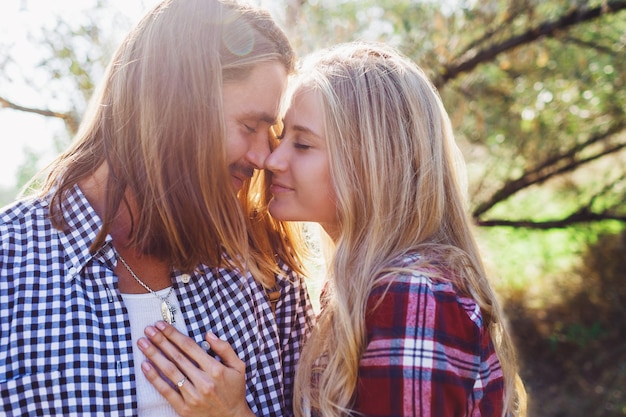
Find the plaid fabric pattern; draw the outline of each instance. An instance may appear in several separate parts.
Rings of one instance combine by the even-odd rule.
[[[144,376],[134,374],[130,325],[113,270],[116,263],[115,252],[109,238],[98,252],[91,256],[88,249],[101,225],[99,218],[76,186],[68,197],[65,210],[69,225],[67,232],[53,229],[47,217],[48,208],[46,200],[25,200],[4,208],[0,215],[0,382],[1,410],[8,416],[41,415],[93,415],[134,416],[137,408],[135,380]],[[230,270],[207,267],[200,265],[187,284],[179,271],[172,271],[172,280],[190,336],[200,343],[209,330],[231,343],[238,355],[247,365],[247,400],[253,412],[260,416],[291,416],[291,393],[295,368],[301,346],[313,322],[313,314],[303,279],[286,268],[284,276],[276,278],[283,291],[274,317],[262,289],[253,278]],[[161,316],[156,312],[155,321]]]
[[[366,349],[360,363],[355,411],[368,416],[411,416],[434,417],[450,416],[495,417],[502,415],[504,389],[502,371],[489,335],[483,325],[480,309],[473,300],[459,295],[451,283],[434,281],[417,273],[413,275],[401,275],[393,277],[387,291],[385,286],[375,289],[368,300],[367,337]]]

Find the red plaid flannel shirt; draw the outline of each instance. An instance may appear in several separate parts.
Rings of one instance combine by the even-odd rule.
[[[471,416],[500,417],[502,413],[504,390],[502,371],[488,332],[483,325],[480,309],[472,299],[461,296],[450,282],[438,282],[417,273],[412,275],[396,275],[386,293],[384,285],[373,292],[368,302],[367,331],[367,347],[360,362],[355,411],[367,416],[419,416],[428,417]],[[380,301],[378,308],[372,308]]]

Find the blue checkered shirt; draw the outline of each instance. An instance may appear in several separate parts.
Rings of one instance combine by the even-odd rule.
[[[48,218],[48,202],[40,199],[19,201],[3,209],[0,215],[0,385],[1,408],[7,416],[41,415],[91,415],[132,416],[137,414],[136,379],[134,368],[129,318],[117,285],[115,252],[110,239],[93,255],[88,249],[101,226],[100,220],[79,189],[75,187],[65,203],[64,212],[70,226],[66,232],[53,228]],[[246,365],[247,401],[253,412],[260,416],[292,416],[291,398],[294,373],[301,346],[313,321],[313,315],[305,285],[301,277],[284,267],[285,277],[276,278],[282,294],[274,317],[260,285],[251,277],[232,270],[213,268],[201,265],[185,284],[179,271],[172,271],[172,283],[190,336],[200,344],[208,330],[229,341]]]

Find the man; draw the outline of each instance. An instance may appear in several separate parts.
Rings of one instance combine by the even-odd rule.
[[[18,201],[0,213],[0,390],[4,412],[9,415],[43,414],[48,415],[176,415],[174,410],[139,370],[145,358],[136,344],[147,326],[163,319],[200,344],[208,333],[229,342],[245,365],[247,407],[257,415],[290,415],[293,375],[301,344],[308,333],[312,314],[294,245],[299,242],[287,226],[271,221],[250,179],[269,153],[269,133],[278,116],[279,102],[295,58],[287,39],[267,13],[227,1],[213,0],[166,0],[150,11],[126,37],[113,59],[72,147],[56,160],[37,197]],[[171,382],[179,391],[194,384],[190,376]],[[280,293],[273,310],[265,293]]]

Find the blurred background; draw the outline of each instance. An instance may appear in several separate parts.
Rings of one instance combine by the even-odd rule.
[[[417,62],[433,80],[448,110],[468,166],[470,210],[495,287],[507,312],[521,361],[521,371],[530,395],[530,417],[576,416],[626,416],[626,0],[484,0],[480,1],[390,0],[259,0],[250,2],[268,8],[283,27],[300,55],[340,42],[359,39],[391,43]],[[123,35],[156,0],[1,0],[0,11],[0,205],[11,203],[27,180],[69,144],[94,87]],[[314,294],[319,285],[311,284]]]

